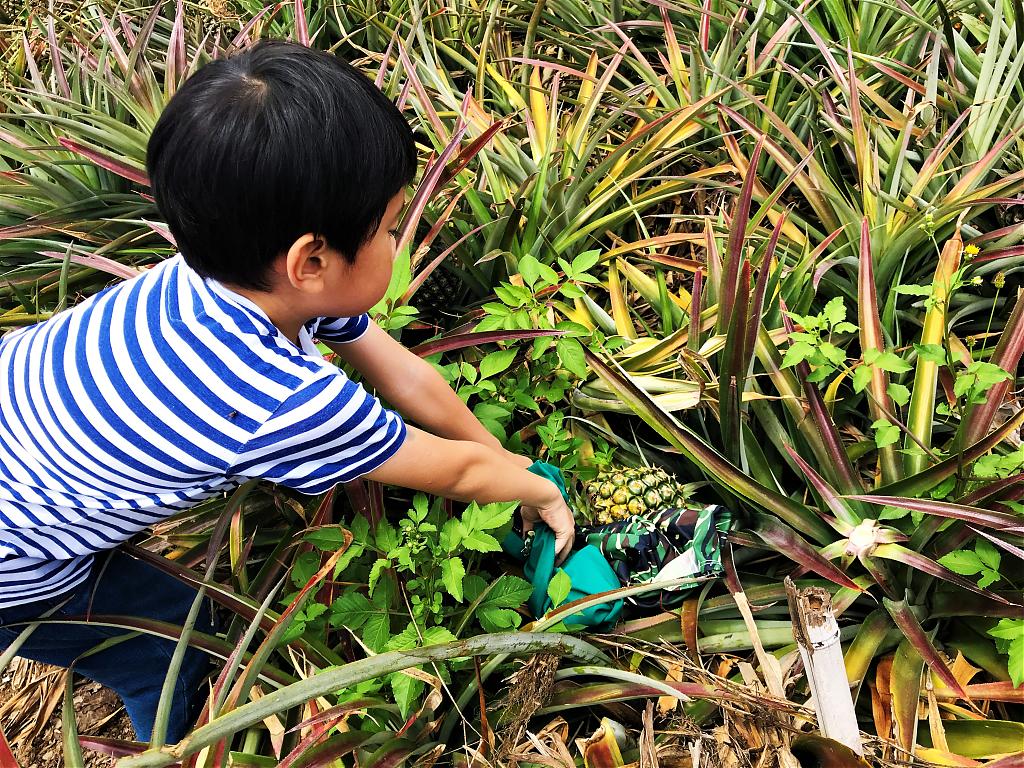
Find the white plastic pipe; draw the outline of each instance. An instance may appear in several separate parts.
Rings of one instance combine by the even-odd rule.
[[[814,587],[798,590],[788,576],[786,582],[794,633],[805,668],[821,734],[847,746],[859,755],[863,755],[863,749],[841,647],[839,628],[832,609],[830,594],[824,588]]]

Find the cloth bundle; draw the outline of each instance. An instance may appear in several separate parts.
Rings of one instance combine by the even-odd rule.
[[[547,586],[559,569],[570,578],[571,587],[567,602],[624,587],[662,582],[683,578],[717,577],[722,574],[721,546],[731,523],[730,510],[718,505],[695,506],[667,509],[643,516],[634,516],[611,524],[577,527],[577,546],[559,567],[555,566],[554,533],[546,526],[540,523],[526,539],[512,531],[503,542],[505,552],[523,563],[524,574],[534,587],[528,606],[536,619],[552,609]],[[624,601],[620,599],[589,607],[567,618],[566,624],[600,628],[613,624],[622,612]],[[628,603],[642,608],[671,607],[682,602],[697,583],[643,593],[627,598]],[[550,464],[535,462],[529,470],[554,482],[568,503],[569,499],[561,472]]]

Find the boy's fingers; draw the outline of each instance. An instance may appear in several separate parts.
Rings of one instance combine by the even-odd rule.
[[[574,539],[574,531],[571,530],[566,533],[556,535],[555,547],[556,551],[556,564],[561,564],[567,557],[571,550]]]

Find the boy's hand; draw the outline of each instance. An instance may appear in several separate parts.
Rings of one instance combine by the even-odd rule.
[[[513,454],[496,451],[477,442],[448,440],[409,426],[406,440],[396,453],[379,467],[367,474],[370,479],[435,494],[462,501],[476,501],[482,504],[517,500],[523,505],[524,530],[529,531],[540,519],[548,524],[556,535],[556,557],[564,557],[572,546],[575,529],[572,514],[554,482],[526,470],[530,462],[524,457],[515,457],[518,462],[512,460]]]
[[[572,512],[559,493],[557,501],[544,507],[522,506],[521,511],[524,535],[533,529],[537,521],[543,521],[551,528],[555,535],[556,564],[561,563],[571,550],[574,541],[575,531],[575,524]]]

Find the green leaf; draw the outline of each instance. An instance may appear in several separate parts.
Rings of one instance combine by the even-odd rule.
[[[588,370],[582,345],[576,338],[563,337],[556,342],[556,351],[560,361],[564,367],[579,378],[586,378]]]
[[[378,612],[369,617],[363,627],[360,637],[365,644],[375,652],[381,652],[386,646],[391,635],[390,618],[388,612]]]
[[[782,365],[783,368],[791,367],[801,362],[806,360],[814,354],[817,348],[806,342],[802,341],[798,341],[790,345],[785,354]]]
[[[887,388],[887,392],[892,400],[899,406],[904,406],[909,402],[911,395],[909,388],[903,385],[891,382]]]
[[[899,439],[900,435],[900,431],[898,427],[891,424],[886,418],[880,418],[871,425],[875,432],[875,438],[876,446],[880,448],[896,443]]]
[[[895,289],[896,293],[903,295],[922,296],[926,297],[932,295],[932,285],[925,286],[913,284],[908,284],[906,285],[898,285]]]
[[[988,631],[989,635],[997,639],[997,649],[1008,656],[1008,667],[1013,685],[1018,687],[1024,684],[1024,619],[1004,618]]]
[[[468,574],[463,581],[464,598],[469,601],[475,601],[484,591],[487,587],[487,582],[483,577],[477,574]]]
[[[839,365],[845,362],[846,357],[844,351],[829,342],[823,342],[819,347],[819,351],[828,361],[834,365]]]
[[[345,543],[344,526],[337,525],[317,529],[306,533],[303,538],[321,551],[328,551],[333,552],[341,548]]]
[[[400,539],[398,532],[387,520],[382,520],[377,527],[375,539],[375,544],[378,549],[385,553],[389,553],[399,545]]]
[[[291,578],[294,584],[299,587],[303,586],[319,571],[321,557],[319,552],[311,551],[307,551],[297,556],[292,566],[291,573]]]
[[[376,560],[371,568],[368,579],[368,593],[372,596],[375,588],[382,574],[390,565],[390,561],[384,558],[380,558]]]
[[[598,264],[600,257],[600,250],[591,250],[579,254],[572,260],[572,272],[575,274],[586,272]]]
[[[833,326],[846,319],[846,309],[842,297],[838,296],[830,300],[823,309],[822,315],[829,325]]]
[[[540,264],[534,256],[528,254],[519,259],[518,265],[518,271],[528,285],[534,287],[540,276]]]
[[[941,345],[935,344],[919,344],[915,343],[913,346],[918,356],[923,360],[943,365],[946,361],[946,356],[945,351]]]
[[[367,597],[360,593],[354,592],[338,597],[331,605],[331,615],[330,622],[332,626],[337,627],[344,626],[353,630],[360,628],[374,616],[381,612],[374,608]]]
[[[858,326],[848,322],[839,322],[832,330],[837,333],[853,333],[859,330]]]
[[[496,579],[492,588],[482,604],[494,607],[517,608],[524,604],[532,594],[533,588],[532,584],[524,579],[510,574],[503,574]]]
[[[472,384],[477,380],[478,372],[474,366],[467,362],[464,361],[459,364],[459,370],[462,376],[466,381],[468,383]]]
[[[498,502],[480,506],[475,503],[470,504],[463,515],[462,521],[467,531],[491,530],[502,527],[511,520],[517,505],[513,502]]]
[[[360,514],[353,517],[349,525],[349,529],[353,536],[355,542],[363,544],[370,544],[370,524],[366,517]]]
[[[543,286],[548,286],[557,284],[559,281],[559,275],[553,268],[546,264],[540,263],[539,266],[539,271]]]
[[[389,680],[395,697],[395,701],[399,708],[403,718],[407,718],[424,691],[425,683],[421,680],[402,673],[394,673]]]
[[[956,397],[962,397],[971,391],[975,383],[974,377],[969,375],[960,374],[955,378],[953,390]]]
[[[479,420],[489,419],[501,421],[507,419],[510,415],[510,410],[508,407],[491,402],[480,402],[473,409],[474,414]]]
[[[521,615],[514,610],[487,605],[483,605],[476,611],[476,616],[482,628],[488,632],[499,632],[519,627],[522,621]]]
[[[409,518],[416,522],[420,522],[424,521],[429,513],[429,501],[427,496],[422,493],[416,493],[413,499],[413,510],[410,511]]]
[[[461,521],[457,519],[450,519],[443,524],[440,532],[439,539],[440,544],[443,550],[449,553],[455,552],[460,546],[462,541],[464,528]]]
[[[989,568],[995,571],[999,570],[1001,562],[1001,555],[998,549],[989,540],[980,537],[975,544],[975,551],[982,562]]]
[[[464,565],[460,557],[450,557],[442,563],[441,571],[442,573],[442,582],[448,592],[456,601],[461,603],[463,600],[463,592],[462,583],[466,573]]]
[[[479,364],[480,378],[488,378],[504,371],[509,368],[516,356],[516,349],[506,349],[490,353],[481,360]]]
[[[354,559],[362,555],[365,551],[365,546],[354,542],[336,562],[333,571],[333,578],[337,579],[340,574],[348,567]]]
[[[482,308],[486,314],[501,317],[507,317],[510,313],[508,308],[505,304],[496,302],[489,302],[484,304]]]
[[[855,367],[852,383],[854,391],[859,393],[864,390],[871,379],[872,371],[870,364],[865,363]]]
[[[976,387],[981,391],[986,391],[996,384],[1003,381],[1011,378],[1011,374],[994,364],[982,361],[978,361],[970,364],[967,369],[968,374],[972,375],[976,381]]]
[[[902,373],[911,370],[912,366],[893,352],[887,351],[878,355],[872,364],[881,369],[891,373]]]
[[[582,298],[585,295],[584,291],[573,283],[566,283],[559,289],[561,294],[567,298],[572,299]]]
[[[463,542],[463,548],[479,552],[496,552],[501,550],[500,545],[496,538],[482,531],[472,531],[465,535]]]
[[[547,590],[548,597],[551,599],[553,607],[557,607],[563,603],[569,595],[571,590],[571,580],[567,573],[562,569],[558,569],[550,581]]]
[[[955,573],[962,575],[972,575],[981,572],[985,566],[978,554],[972,551],[966,550],[956,550],[947,554],[937,560],[939,563]]]

